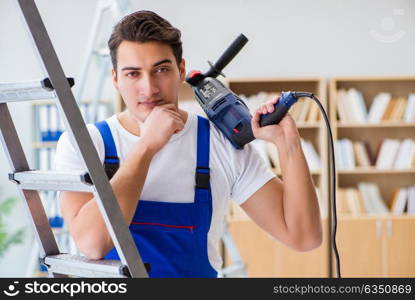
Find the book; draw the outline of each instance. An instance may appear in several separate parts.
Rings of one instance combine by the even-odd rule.
[[[319,120],[319,116],[320,110],[318,104],[314,102],[312,102],[311,105],[307,119],[306,118],[307,123],[311,123],[316,122]]]
[[[381,119],[384,114],[391,99],[391,95],[388,93],[378,93],[380,94],[376,95],[373,101],[369,111],[367,119],[368,123],[377,123],[381,121]]]
[[[106,103],[99,103],[97,109],[97,119],[98,121],[106,119],[108,116],[109,118],[108,108],[108,104]]]
[[[342,144],[343,150],[342,152],[345,156],[345,168],[351,170],[356,168],[354,153],[353,149],[353,145],[350,139],[342,139]]]
[[[415,214],[415,185],[414,185],[410,187],[409,186],[408,191],[407,209],[407,213],[410,214]]]
[[[312,103],[312,102],[307,100],[303,100],[302,102],[301,100],[301,105],[302,105],[300,113],[299,113],[297,121],[301,123],[302,123],[306,122],[307,116],[309,112],[310,106]]]
[[[345,168],[345,164],[344,157],[341,140],[337,140],[335,143],[335,156],[336,168],[340,170],[346,169]]]
[[[405,139],[400,143],[399,147],[393,167],[397,169],[407,169],[412,167],[414,159],[415,159],[415,141],[414,141],[410,139]]]
[[[85,123],[89,123],[89,119],[88,106],[90,105],[86,104],[79,104],[79,108],[82,116]]]
[[[390,118],[389,120],[394,121],[402,121],[406,105],[407,102],[405,98],[401,97],[396,99],[396,104],[394,107],[394,108],[391,113]]]
[[[391,100],[388,105],[385,111],[385,112],[382,117],[382,121],[387,121],[391,120],[391,115],[393,110],[394,110],[397,103],[397,99],[391,99]]]
[[[369,193],[369,189],[366,183],[358,183],[358,189],[362,196],[363,201],[365,209],[365,211],[369,214],[375,214],[376,212],[376,208],[373,203],[371,199],[371,197]]]
[[[336,212],[339,214],[349,214],[350,212],[349,207],[347,202],[346,191],[348,189],[343,188],[339,188],[337,191],[336,204]]]
[[[40,139],[43,142],[50,141],[50,130],[49,126],[50,122],[49,113],[49,105],[40,105],[37,112],[39,121],[39,128],[41,136]]]
[[[387,214],[388,212],[387,205],[386,207],[385,203],[382,198],[379,188],[376,184],[371,183],[370,185],[369,183],[369,191],[371,195],[371,197],[375,207],[376,207],[376,212],[380,214]]]
[[[342,89],[341,89],[337,91],[337,100],[336,102],[338,117],[341,122],[345,122],[349,121],[348,116],[347,117],[345,106],[344,108],[345,103],[344,99],[346,96],[346,90]]]
[[[299,99],[296,104],[291,107],[289,111],[290,114],[293,119],[297,122],[298,122],[299,116],[301,112],[302,106],[303,101],[306,101],[303,99]]]
[[[352,88],[348,90],[347,95],[348,103],[350,106],[352,113],[353,121],[356,122],[361,123],[365,123],[367,118],[367,112],[364,99],[362,93],[354,88]]]
[[[403,118],[405,122],[414,122],[415,120],[415,94],[410,94],[408,97],[408,101]]]
[[[320,158],[315,149],[313,145],[310,141],[306,141],[302,139],[301,140],[302,146],[310,171],[318,171],[321,167],[321,162]]]
[[[353,149],[355,154],[356,160],[356,166],[363,167],[370,167],[371,165],[370,159],[365,146],[363,142],[359,141],[355,141],[354,143],[353,141]]]
[[[381,145],[376,161],[376,168],[381,169],[388,169],[393,168],[393,165],[399,148],[400,142],[399,140],[393,139],[386,139],[382,141]]]
[[[360,214],[358,205],[357,201],[358,201],[356,197],[355,192],[353,188],[347,188],[345,192],[346,194],[346,200],[348,208],[348,211],[350,211],[351,215],[355,216]]]
[[[401,188],[394,191],[393,197],[391,201],[391,206],[390,210],[393,214],[397,215],[402,214],[405,212],[405,208],[407,203],[408,193],[408,189],[406,188]]]
[[[51,166],[50,163],[50,149],[46,148],[42,148],[37,152],[39,152],[38,163],[38,169],[41,170],[49,170]]]
[[[353,188],[357,205],[357,208],[359,213],[362,214],[366,213],[366,211],[364,205],[363,199],[361,193],[357,190],[359,189]]]
[[[368,182],[358,182],[358,188],[362,196],[363,201],[365,209],[368,214],[388,214],[388,209],[385,204],[380,193],[379,187],[376,184]]]

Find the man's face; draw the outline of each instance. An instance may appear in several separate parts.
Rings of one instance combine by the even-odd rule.
[[[122,41],[118,48],[117,57],[118,61],[117,66],[117,74],[113,69],[113,81],[115,86],[123,98],[128,109],[133,116],[143,123],[154,107],[161,104],[174,103],[177,108],[178,90],[180,83],[184,80],[185,72],[185,68],[184,59],[178,66],[170,46],[157,42],[147,42],[143,43],[128,41]]]

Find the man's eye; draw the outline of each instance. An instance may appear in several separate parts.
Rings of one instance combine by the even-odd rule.
[[[138,76],[138,72],[136,71],[131,72],[127,73],[127,77],[134,77]]]
[[[167,67],[161,67],[156,70],[158,73],[163,73],[168,71],[170,69]]]

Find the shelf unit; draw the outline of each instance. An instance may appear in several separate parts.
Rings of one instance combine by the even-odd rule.
[[[343,215],[338,215],[338,225],[337,244],[340,254],[343,277],[382,277],[415,276],[415,244],[410,237],[415,235],[415,217],[407,215],[398,216],[390,214],[381,216],[363,215],[355,217]],[[397,139],[410,138],[415,139],[415,122],[408,123],[392,121],[375,124],[342,123],[337,120],[336,111],[336,91],[340,88],[355,88],[362,92],[368,108],[377,92],[389,92],[394,96],[405,96],[415,92],[415,77],[342,77],[329,79],[327,86],[326,80],[319,78],[248,78],[230,79],[225,83],[237,94],[252,95],[261,91],[270,92],[289,91],[289,90],[314,92],[329,111],[334,141],[345,137],[355,140],[364,140],[368,142],[371,150],[375,151],[382,140],[389,136]],[[248,218],[241,209],[235,206],[228,217],[229,229],[248,268],[249,277],[328,277],[332,266],[331,274],[336,275],[334,259],[330,263],[330,225],[327,218],[323,218],[324,233],[322,246],[315,250],[304,253],[293,251],[269,236]],[[393,189],[415,184],[415,167],[406,170],[366,168],[359,167],[353,170],[337,170],[337,187],[355,187],[358,182],[369,181],[377,183],[380,188],[383,199],[390,199]],[[313,123],[296,123],[299,133],[304,139],[311,140],[320,155],[322,166],[321,170],[311,172],[313,180],[320,189],[323,200],[329,209],[328,172],[329,168],[327,139],[325,124],[320,121]],[[191,88],[184,83],[179,92],[179,101],[194,99]],[[230,259],[225,252],[224,258],[225,265],[231,264]],[[123,108],[121,96],[117,105],[119,112]],[[280,170],[274,169],[275,174],[280,175]],[[327,90],[330,96],[327,102]]]
[[[415,230],[415,216],[407,215],[367,215],[354,216],[339,215],[338,235],[337,242],[341,259],[342,275],[346,277],[395,277],[404,276],[411,277],[415,276],[415,260],[413,254],[415,250],[415,241],[409,237],[413,237]],[[360,140],[367,142],[373,154],[377,153],[381,142],[386,138],[402,139],[407,138],[415,139],[415,122],[385,121],[375,124],[339,122],[336,109],[337,90],[354,88],[361,92],[364,98],[366,108],[369,109],[375,96],[381,92],[389,92],[394,97],[407,97],[411,93],[415,93],[415,77],[338,77],[331,79],[329,84],[330,102],[330,116],[334,139],[348,138],[353,141]],[[357,168],[353,170],[337,170],[337,188],[356,187],[359,182],[373,182],[377,184],[383,199],[389,207],[393,191],[397,188],[405,187],[415,184],[415,166],[409,169],[400,170],[394,169],[379,170],[374,167],[366,168]]]
[[[34,124],[32,131],[33,140],[32,147],[34,154],[34,168],[36,169],[49,170],[54,168],[54,155],[57,144],[57,141],[42,141],[40,119],[42,117],[39,112],[39,108],[46,105],[55,106],[56,102],[49,100],[37,100],[32,102],[32,113]],[[64,220],[54,219],[59,222],[55,222],[51,219],[51,225],[63,225],[60,227],[51,227],[61,251],[67,253],[72,252],[74,255],[76,250],[75,244],[70,235],[65,223],[60,223]],[[57,196],[57,192],[53,191],[39,191],[40,196],[48,218],[51,218],[60,215],[59,206]],[[40,277],[45,277],[47,274],[41,265],[39,270],[33,270],[34,272],[33,276]],[[36,265],[38,265],[38,254],[40,250],[36,246],[32,251],[30,258],[36,260]],[[107,112],[111,114],[110,101],[102,101],[99,103],[107,106]],[[47,163],[41,162],[41,160],[47,158]],[[92,103],[89,101],[83,101],[82,104]],[[42,151],[47,153],[47,155],[41,155]],[[65,128],[59,128],[64,132]],[[34,266],[35,264],[30,264],[30,266]],[[28,270],[29,275],[31,270]]]
[[[243,213],[242,209],[235,205],[232,207],[231,214],[228,219],[230,231],[235,241],[243,259],[246,264],[249,277],[329,277],[329,262],[327,258],[329,253],[328,207],[328,170],[327,131],[324,123],[320,117],[318,122],[308,123],[296,123],[300,135],[303,139],[311,141],[321,160],[321,169],[311,171],[313,181],[320,191],[320,200],[327,214],[322,219],[324,232],[322,245],[318,248],[309,252],[298,252],[293,250],[271,237],[261,229]],[[327,104],[327,89],[326,80],[319,78],[240,78],[238,79],[228,79],[227,84],[234,93],[249,96],[262,92],[272,93],[286,91],[305,91],[315,93],[328,113]],[[225,255],[225,265],[231,263],[230,258]],[[281,172],[274,168],[273,172],[280,176]]]

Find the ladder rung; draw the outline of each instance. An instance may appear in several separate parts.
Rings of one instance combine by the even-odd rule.
[[[64,172],[56,171],[26,171],[22,172],[9,173],[9,179],[17,183],[22,189],[31,190],[68,191],[95,192],[95,188],[88,173],[83,171]]]
[[[25,81],[13,83],[0,83],[0,103],[12,102],[17,101],[39,100],[44,99],[49,99],[56,98],[56,94],[50,81],[49,78],[46,78],[42,80],[30,81]],[[70,86],[74,86],[74,82],[73,78],[67,78]]]
[[[86,257],[68,254],[61,254],[57,255],[45,256],[44,263],[48,268],[49,271],[55,273],[80,277],[119,277],[124,278],[131,277],[129,275],[128,268],[118,260],[91,260]]]

